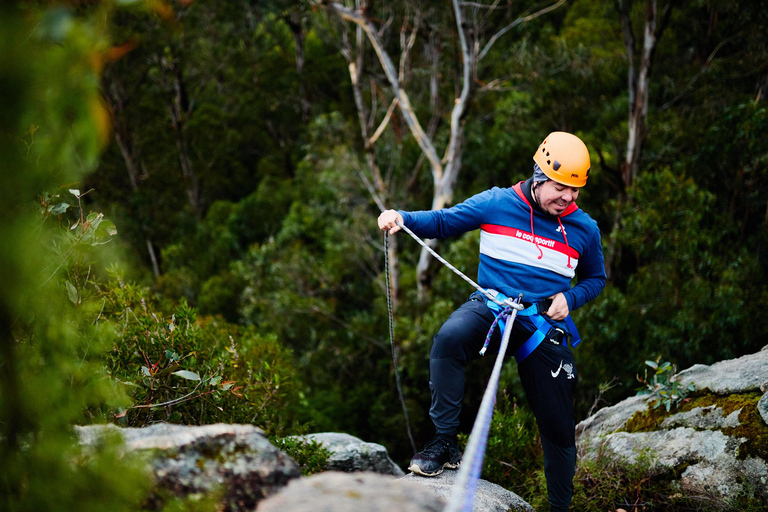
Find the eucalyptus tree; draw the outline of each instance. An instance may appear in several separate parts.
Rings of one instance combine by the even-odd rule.
[[[452,204],[454,187],[461,169],[466,115],[480,83],[493,83],[493,77],[484,76],[483,60],[497,41],[514,28],[564,5],[564,0],[559,0],[546,6],[533,4],[521,15],[508,4],[452,1],[449,8],[429,2],[411,2],[371,5],[357,0],[354,6],[332,2],[317,2],[337,15],[357,26],[354,55],[344,30],[343,52],[348,60],[368,163],[373,185],[369,189],[379,207],[383,209],[386,186],[372,157],[370,147],[376,142],[379,131],[368,137],[366,110],[361,99],[363,32],[379,63],[379,70],[367,72],[373,83],[371,97],[381,90],[388,90],[387,109],[379,126],[383,129],[390,117],[392,108],[397,108],[420,150],[419,164],[424,160],[428,163],[432,178],[432,195],[430,208],[436,210]],[[429,252],[423,248],[417,268],[417,281],[420,293],[424,294],[430,285]],[[411,93],[420,87],[429,92],[429,101],[424,106],[411,104]],[[390,32],[399,28],[399,65],[391,58],[395,51]],[[428,76],[426,85],[424,80],[409,82],[410,78],[421,74]],[[419,56],[413,49],[419,39],[423,50]],[[436,142],[445,140],[442,157]],[[425,116],[430,118],[427,130],[423,128]],[[427,243],[434,248],[437,244],[432,240]],[[445,95],[452,99],[445,102]]]

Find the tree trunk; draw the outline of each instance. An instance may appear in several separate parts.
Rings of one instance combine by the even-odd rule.
[[[636,43],[631,24],[631,0],[617,0],[617,9],[619,13],[628,63],[627,81],[629,106],[628,119],[628,136],[625,156],[621,171],[622,190],[619,194],[612,228],[605,253],[605,268],[609,281],[614,277],[613,269],[616,258],[616,237],[621,225],[621,210],[627,199],[626,191],[635,181],[639,172],[640,159],[647,135],[647,120],[650,86],[650,76],[654,52],[660,33],[657,24],[657,0],[646,0],[643,44],[640,57],[639,70],[635,69],[635,49]]]
[[[375,156],[375,144],[378,138],[385,128],[396,105],[396,100],[392,103],[378,129],[369,137],[372,119],[365,104],[360,81],[363,73],[363,64],[364,40],[362,26],[356,25],[354,49],[350,43],[345,29],[342,46],[342,53],[347,61],[350,78],[364,149],[366,165],[373,182],[364,175],[362,177],[374,201],[382,212],[385,208],[385,199],[387,195],[387,185],[382,177],[380,169]],[[392,299],[392,306],[396,311],[399,294],[399,279],[396,237],[391,237],[389,241],[388,254],[388,269],[390,276],[390,292]],[[360,10],[360,4],[358,0],[356,9]],[[375,98],[375,92],[372,90],[372,97]]]
[[[125,106],[125,94],[117,82],[108,78],[108,73],[105,73],[105,97],[113,113],[114,121],[114,133],[115,139],[124,161],[133,193],[139,193],[139,182],[142,176],[146,176],[146,171],[138,154],[138,150],[132,142],[132,138],[129,129],[123,124],[121,114]],[[145,242],[155,278],[160,276],[160,270],[154,245],[149,235],[145,220],[146,216],[140,213],[140,226],[145,238]],[[141,168],[144,172],[140,173]]]
[[[194,214],[199,218],[202,214],[199,183],[192,160],[185,132],[187,115],[191,112],[192,104],[188,98],[180,67],[177,61],[173,58],[158,57],[161,72],[160,75],[164,85],[168,91],[167,105],[172,126],[176,135],[176,142],[181,172],[186,184],[186,193],[188,202]]]
[[[305,33],[301,21],[301,14],[298,8],[291,8],[285,19],[292,33],[294,40],[296,63],[296,68],[299,85],[299,97],[302,120],[307,123],[310,118],[311,104],[304,80],[304,71],[305,55],[304,51]]]
[[[634,102],[630,104],[628,139],[622,178],[625,187],[631,186],[638,173],[639,161],[646,135],[647,135],[646,122],[647,117],[652,57],[657,41],[656,25],[657,21],[657,0],[646,0],[646,17],[642,51],[639,70],[634,88],[635,92]]]

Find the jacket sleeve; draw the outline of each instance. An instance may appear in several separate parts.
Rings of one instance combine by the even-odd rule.
[[[597,297],[604,287],[606,283],[606,276],[602,251],[601,239],[599,229],[595,226],[594,233],[590,242],[584,252],[577,268],[577,274],[578,282],[574,287],[564,293],[567,302],[571,312]]]
[[[405,211],[398,211],[403,217],[405,225],[421,238],[438,239],[454,236],[480,228],[487,208],[493,198],[496,187],[471,197],[461,203],[446,209],[409,212]]]

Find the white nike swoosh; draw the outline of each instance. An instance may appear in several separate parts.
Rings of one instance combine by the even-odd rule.
[[[562,369],[563,366],[562,361],[561,362],[560,366],[556,372],[552,371],[551,372],[552,377],[555,378],[557,377]]]

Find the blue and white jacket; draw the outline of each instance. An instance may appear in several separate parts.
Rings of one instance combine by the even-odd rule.
[[[530,198],[531,179],[509,188],[495,187],[478,194],[450,208],[432,211],[400,212],[407,227],[422,238],[446,238],[481,228],[478,284],[483,287],[497,290],[512,298],[523,292],[523,301],[534,303],[563,292],[571,312],[597,296],[605,285],[606,279],[600,234],[596,221],[573,203],[564,213],[557,217],[545,213]],[[571,281],[576,276],[578,282],[571,288]]]

